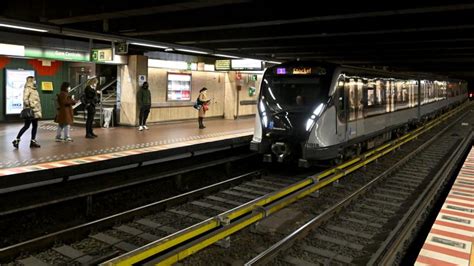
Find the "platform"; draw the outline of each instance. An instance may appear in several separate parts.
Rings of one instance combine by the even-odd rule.
[[[215,119],[204,122],[207,128],[199,130],[196,121],[190,121],[178,123],[154,125],[149,126],[149,130],[139,131],[134,127],[97,128],[95,132],[99,137],[95,139],[85,139],[85,128],[72,126],[71,135],[74,141],[69,143],[55,142],[56,124],[51,121],[41,121],[38,129],[37,140],[41,144],[41,148],[32,149],[29,147],[30,129],[23,135],[19,149],[15,149],[11,142],[16,136],[23,124],[0,124],[0,151],[2,155],[0,159],[0,189],[16,185],[47,180],[53,177],[66,176],[115,167],[127,164],[144,162],[185,153],[192,153],[237,144],[248,143],[253,133],[254,118],[249,118],[234,120]]]
[[[435,221],[419,254],[415,264],[419,266],[424,265],[474,265],[474,161],[474,148],[472,148],[461,169]]]

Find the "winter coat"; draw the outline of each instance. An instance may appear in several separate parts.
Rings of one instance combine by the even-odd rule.
[[[83,104],[87,105],[85,106],[90,105],[94,107],[95,107],[99,100],[96,89],[93,88],[89,86],[87,86],[84,91],[85,97],[86,102]]]
[[[138,91],[137,95],[137,99],[138,105],[140,108],[144,106],[151,105],[151,94],[149,89],[146,89],[142,88]]]
[[[205,117],[205,114],[208,108],[208,107],[210,100],[205,93],[200,93],[198,99],[200,103],[202,106],[199,110],[198,112],[198,116],[201,117]]]
[[[73,124],[73,105],[77,102],[71,98],[68,93],[69,92],[62,91],[58,94],[57,98],[58,102],[58,107],[57,114],[55,120],[56,123],[61,124],[66,124],[70,125]]]
[[[40,99],[39,94],[34,84],[32,83],[26,83],[24,89],[23,96],[23,100],[24,108],[30,108],[33,110],[35,119],[39,119],[42,118],[42,112]]]

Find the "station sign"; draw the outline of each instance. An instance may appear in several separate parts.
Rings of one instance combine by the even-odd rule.
[[[250,71],[263,70],[262,64],[262,60],[246,59],[234,59],[230,60],[216,60],[215,65],[215,70],[218,71],[234,71],[248,70]]]
[[[231,69],[231,60],[216,60],[215,65],[215,70],[218,71],[230,71]]]
[[[89,61],[89,54],[85,52],[77,51],[58,50],[54,49],[35,48],[31,47],[25,47],[25,56],[28,57],[39,58],[59,60],[72,61]]]
[[[128,44],[125,42],[120,42],[115,44],[115,54],[120,55],[124,55],[128,53]]]
[[[111,48],[106,48],[104,49],[92,49],[91,52],[91,61],[94,62],[98,62],[113,61],[113,49]]]

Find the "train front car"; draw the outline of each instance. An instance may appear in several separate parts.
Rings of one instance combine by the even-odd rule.
[[[251,149],[264,154],[264,161],[269,162],[275,161],[282,162],[290,159],[295,160],[301,158],[303,150],[316,123],[323,113],[329,100],[329,90],[333,77],[335,66],[326,64],[317,64],[306,62],[295,62],[280,65],[267,69],[262,80],[255,125],[255,132],[251,145]]]

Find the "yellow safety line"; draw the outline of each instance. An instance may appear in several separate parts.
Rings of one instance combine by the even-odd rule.
[[[417,137],[461,110],[465,106],[461,106],[441,116],[436,120],[430,122],[424,126],[404,135],[400,138],[368,152],[363,155],[366,159],[360,162],[360,158],[353,159],[341,165],[326,171],[318,175],[316,179],[321,181],[315,184],[311,178],[306,179],[296,184],[279,191],[257,201],[248,203],[248,206],[226,213],[220,217],[232,220],[248,213],[260,206],[264,206],[285,196],[308,186],[309,188],[286,199],[271,208],[267,211],[267,215],[273,213],[297,200],[310,194],[377,159]],[[105,263],[104,265],[128,265],[139,262],[156,254],[199,235],[220,226],[220,222],[216,220],[210,220],[209,224],[199,226],[195,228],[191,227],[189,231],[181,231],[162,239],[157,242],[153,242],[144,247],[146,250],[142,252],[133,251]],[[221,239],[224,238],[257,221],[264,218],[263,214],[258,214],[251,217],[236,225],[230,225],[228,230],[226,230],[172,256],[161,262],[167,265],[178,261],[196,252]],[[335,173],[332,177],[323,180],[323,178]],[[354,165],[347,169],[343,168]],[[377,152],[374,156],[370,156]]]
[[[469,264],[470,266],[474,266],[474,236],[472,236],[471,239],[471,249],[470,260]]]

